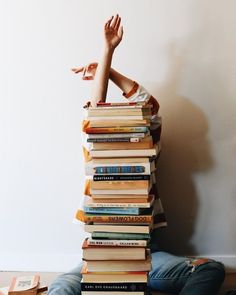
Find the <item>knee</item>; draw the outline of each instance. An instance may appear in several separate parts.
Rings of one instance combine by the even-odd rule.
[[[80,273],[75,273],[70,272],[72,273],[66,273],[58,276],[53,283],[49,286],[48,295],[76,295],[80,294],[81,290],[81,281],[82,277]]]
[[[211,278],[218,282],[224,283],[223,282],[225,278],[225,268],[223,264],[219,262],[215,261],[210,261],[212,262],[209,262],[200,266],[199,269],[205,271],[209,272],[209,275],[211,275]]]

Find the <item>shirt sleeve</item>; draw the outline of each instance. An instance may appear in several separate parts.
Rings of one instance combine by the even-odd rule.
[[[123,93],[123,96],[129,100],[127,101],[134,102],[143,102],[145,101],[153,106],[152,109],[152,115],[155,116],[157,115],[159,108],[160,107],[158,102],[145,88],[134,81],[133,87],[131,89],[128,93]]]

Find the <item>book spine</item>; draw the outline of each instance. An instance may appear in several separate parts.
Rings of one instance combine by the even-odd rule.
[[[132,137],[139,138],[143,138],[147,135],[149,135],[149,131],[148,133],[129,133],[128,135],[126,134],[121,133],[109,134],[90,134],[89,133],[88,138],[92,139],[93,138],[115,138],[119,137],[117,138],[127,137],[131,138]]]
[[[148,127],[121,127],[103,128],[96,127],[92,128],[86,128],[85,131],[88,134],[111,133],[133,133],[138,132],[138,133],[142,132],[146,132],[148,131]]]
[[[127,282],[117,283],[88,283],[82,282],[81,285],[81,290],[84,291],[107,291],[107,294],[109,294],[109,291],[118,291],[116,292],[123,291],[121,292],[130,291],[134,292],[137,291],[146,291],[147,289],[147,284],[145,283],[131,283]]]
[[[105,216],[93,215],[95,216],[84,215],[84,222],[106,223],[130,223],[145,224],[149,224],[152,220],[152,216],[147,216],[143,215],[133,216],[116,215],[112,216],[108,215],[109,216]]]
[[[138,215],[140,211],[139,208],[109,208],[105,207],[101,208],[95,207],[90,207],[84,206],[84,212],[89,213],[98,213],[115,214],[121,214],[134,215]]]
[[[99,102],[95,105],[97,105],[97,107],[112,106],[133,106],[137,105],[137,102],[133,102],[119,103],[113,103],[103,102]]]
[[[86,203],[86,207],[94,208],[98,207],[103,208],[111,208],[113,207],[118,208],[122,207],[122,208],[126,207],[131,208],[129,207],[138,208],[148,208],[150,207],[150,203],[94,203],[88,203],[90,202]]]
[[[95,174],[111,174],[118,173],[122,174],[127,173],[141,173],[145,172],[145,167],[140,165],[141,166],[105,166],[95,167],[94,170]]]
[[[102,239],[119,240],[149,240],[150,238],[150,234],[131,233],[121,233],[103,232],[93,232],[92,235],[92,239]]]
[[[145,240],[107,240],[109,239],[105,240],[100,239],[95,240],[90,238],[87,241],[88,245],[93,246],[106,246],[117,247],[115,246],[124,247],[146,247],[147,245],[147,241]]]
[[[150,179],[150,175],[146,175],[142,174],[143,175],[94,175],[93,178],[94,181],[115,181],[128,180],[132,180],[136,181],[141,180],[148,180]]]
[[[93,139],[89,138],[88,137],[87,142],[98,143],[102,143],[106,142],[104,143],[111,142],[139,142],[140,140],[140,138],[130,137],[132,138],[128,137],[124,137],[122,138],[91,138]]]

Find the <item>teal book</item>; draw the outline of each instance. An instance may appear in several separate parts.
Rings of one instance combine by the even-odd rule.
[[[93,232],[92,235],[92,239],[107,239],[120,240],[118,239],[125,240],[146,240],[150,239],[150,234],[128,233],[121,233],[103,232]]]
[[[102,214],[113,214],[130,215],[139,215],[142,211],[142,209],[141,208],[129,207],[125,208],[127,207],[91,207],[84,206],[84,212],[88,213],[92,213],[97,214],[95,213]]]

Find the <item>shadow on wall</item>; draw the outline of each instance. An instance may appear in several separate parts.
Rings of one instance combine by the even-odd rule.
[[[156,97],[160,97],[161,111],[161,116],[163,117],[162,146],[162,152],[159,162],[159,167],[160,173],[158,173],[159,178],[157,179],[158,187],[168,221],[168,227],[164,229],[158,229],[156,234],[158,243],[162,249],[174,254],[183,254],[192,255],[197,254],[192,244],[191,246],[191,239],[194,232],[194,227],[198,209],[198,199],[197,192],[192,177],[195,171],[206,171],[213,166],[210,150],[207,138],[208,127],[208,123],[203,111],[197,106],[192,103],[188,98],[180,96],[178,91],[180,80],[182,70],[184,66],[184,61],[183,57],[176,54],[174,46],[170,46],[168,54],[168,59],[170,62],[169,72],[165,83],[153,93],[159,93]]]

